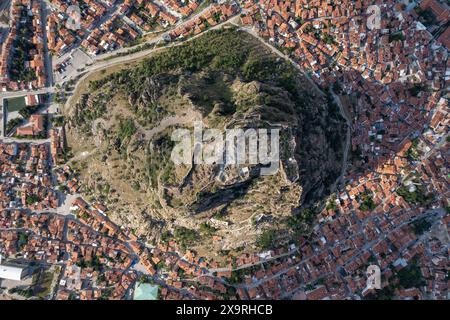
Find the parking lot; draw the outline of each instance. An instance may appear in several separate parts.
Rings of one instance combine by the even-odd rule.
[[[56,83],[62,83],[75,74],[77,70],[86,66],[86,64],[92,63],[93,61],[87,54],[80,49],[76,49],[65,59],[61,62],[57,64],[54,69],[55,71],[55,79]]]

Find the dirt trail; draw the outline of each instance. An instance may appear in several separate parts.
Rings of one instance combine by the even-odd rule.
[[[200,121],[202,118],[200,114],[193,112],[189,112],[188,114],[181,116],[175,115],[177,116],[171,116],[167,117],[160,121],[160,123],[155,127],[151,129],[144,129],[140,126],[138,126],[138,130],[144,133],[146,140],[152,140],[153,136],[163,131],[168,127],[183,124],[193,124],[194,121]]]

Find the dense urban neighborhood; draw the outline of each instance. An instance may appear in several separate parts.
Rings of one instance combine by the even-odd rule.
[[[449,93],[450,7],[447,1],[305,0],[5,0],[0,5],[0,300],[48,299],[67,300],[258,300],[268,299],[321,300],[366,299],[449,300],[450,185]],[[159,134],[175,123],[184,127],[196,117],[167,106],[184,104],[169,95],[188,97],[192,105],[212,105],[199,110],[229,116],[228,104],[217,102],[233,90],[234,100],[244,104],[242,119],[264,118],[244,103],[278,104],[291,111],[287,102],[293,94],[288,80],[274,87],[261,80],[267,73],[286,78],[284,73],[270,69],[272,61],[289,65],[303,80],[313,100],[326,102],[342,134],[326,136],[339,154],[338,173],[312,182],[293,178],[285,161],[280,161],[286,184],[265,190],[250,213],[242,209],[242,219],[220,215],[234,206],[221,203],[214,215],[206,215],[213,200],[189,209],[201,223],[195,224],[186,217],[153,216],[148,212],[174,212],[185,205],[188,181],[201,175],[191,169],[183,173],[179,189],[170,186],[178,172],[162,169],[149,160],[149,169],[159,173],[147,178],[148,188],[137,177],[144,170],[127,167],[114,158],[140,162],[139,154],[156,155],[142,146],[145,137],[155,149],[167,146]],[[238,82],[227,68],[241,63],[241,56],[218,50],[201,56],[204,37],[227,48],[218,37],[227,31],[253,38],[252,50],[266,52],[262,60],[246,60]],[[127,202],[138,203],[151,187],[157,190],[151,209],[121,205]],[[380,288],[368,286],[368,267],[375,265],[380,271]],[[289,232],[280,233],[274,215],[288,207],[290,216],[282,215]],[[120,95],[116,87],[148,85],[140,96],[133,91]],[[211,180],[198,180],[199,189],[188,196],[200,200]],[[132,78],[125,68],[140,68],[152,76]],[[88,160],[105,142],[111,146],[98,160]],[[115,184],[105,178],[107,172],[119,172],[123,179]],[[254,89],[265,94],[260,100],[241,97]],[[297,176],[319,175],[299,165]],[[305,205],[291,210],[295,201],[286,194],[300,198]],[[315,121],[305,116],[308,130],[315,132]],[[329,164],[312,159],[316,172]],[[123,103],[139,107],[109,110]],[[164,59],[175,58],[186,59],[185,65]],[[153,106],[149,112],[138,109],[144,103]],[[307,201],[320,190],[320,201]],[[117,126],[117,139],[107,136]],[[238,174],[252,176],[247,166]],[[324,143],[317,133],[312,144]],[[203,60],[215,71],[204,71]],[[296,152],[287,162],[299,162]],[[189,45],[197,56],[186,55]],[[209,117],[210,125],[222,119]],[[92,142],[98,148],[82,149]],[[273,123],[278,122],[277,112],[273,112]],[[322,117],[326,112],[315,112],[314,117]],[[154,156],[155,161],[164,162],[165,158]],[[158,60],[144,60],[155,54]],[[249,185],[264,185],[259,180]],[[158,124],[146,126],[150,120]]]

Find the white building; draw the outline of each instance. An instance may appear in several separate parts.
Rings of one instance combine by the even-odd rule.
[[[21,267],[14,266],[0,265],[0,278],[3,279],[18,281],[22,281],[26,274],[26,269]]]

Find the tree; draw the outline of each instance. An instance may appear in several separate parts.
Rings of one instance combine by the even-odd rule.
[[[39,197],[37,195],[33,194],[27,194],[26,199],[26,203],[28,206],[32,205],[37,202],[39,201]]]
[[[256,242],[257,246],[258,246],[262,249],[268,249],[273,246],[274,240],[275,239],[276,231],[272,229],[268,230],[265,230],[259,237]]]
[[[205,222],[200,225],[200,232],[203,236],[208,237],[210,237],[214,235],[214,234],[217,230],[216,228],[212,226]]]
[[[421,272],[420,268],[417,264],[417,259],[413,259],[409,265],[402,269],[397,273],[397,276],[399,280],[399,285],[404,288],[406,289],[411,288],[417,288],[425,285],[426,283]]]
[[[430,229],[431,225],[432,224],[425,219],[427,218],[423,218],[413,222],[411,227],[412,227],[413,232],[418,236],[423,234],[426,231]]]
[[[198,233],[194,230],[183,227],[177,227],[174,232],[175,239],[184,247],[185,247],[194,243],[199,237]]]
[[[362,193],[362,202],[360,208],[360,210],[365,211],[370,211],[374,210],[376,206],[372,198],[372,195],[368,193],[364,193],[363,195]]]

